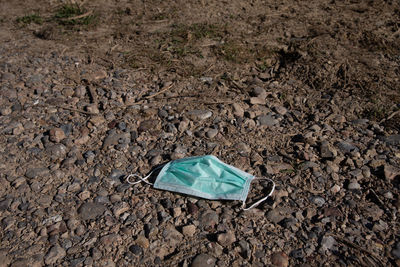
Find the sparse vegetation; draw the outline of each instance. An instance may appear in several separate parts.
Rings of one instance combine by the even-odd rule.
[[[370,119],[372,120],[379,121],[385,118],[389,112],[390,107],[381,103],[377,103],[375,100],[374,103],[369,107],[365,109],[364,114],[365,117]]]
[[[183,57],[189,54],[195,54],[201,56],[199,49],[196,44],[200,40],[204,38],[217,39],[217,40],[222,38],[222,30],[219,26],[203,23],[205,24],[201,24],[185,25],[181,24],[173,25],[172,29],[168,35],[163,36],[163,41],[161,42],[164,47],[166,47],[166,50],[170,52],[174,55],[179,58]]]
[[[265,45],[250,45],[242,42],[236,39],[232,39],[233,35],[228,30],[227,25],[223,25],[207,23],[196,23],[192,24],[172,24],[167,31],[162,31],[153,33],[150,45],[145,48],[138,44],[138,49],[132,49],[130,54],[125,55],[130,66],[138,67],[144,65],[141,63],[149,64],[148,61],[152,62],[152,69],[157,69],[157,66],[169,69],[174,69],[180,72],[193,76],[199,75],[209,67],[209,65],[201,66],[193,62],[193,60],[201,60],[211,55],[228,62],[237,64],[261,62],[262,66],[265,70],[272,58],[275,58],[278,50]],[[136,53],[140,50],[140,54]]]
[[[240,44],[240,43],[232,41],[229,41],[216,48],[216,53],[220,55],[226,60],[235,63],[242,63],[247,61],[246,52],[247,52],[245,47]]]
[[[132,50],[132,52],[126,55],[130,66],[140,67],[140,61],[150,60],[153,64],[152,69],[154,70],[158,68],[156,66],[172,69],[178,69],[189,75],[196,75],[201,72],[201,68],[197,68],[190,62],[185,60],[185,58],[192,56],[196,57],[200,59],[204,57],[201,50],[201,43],[203,39],[210,39],[218,42],[223,38],[224,27],[212,24],[202,23],[189,25],[183,24],[173,24],[168,32],[156,32],[151,45],[145,48],[140,49],[140,55],[136,54],[136,50]]]
[[[40,25],[43,23],[43,20],[41,16],[37,14],[31,14],[21,17],[17,18],[16,22],[22,24],[27,25],[33,23]]]
[[[58,9],[54,17],[59,24],[64,25],[86,25],[86,26],[94,24],[97,18],[97,16],[80,7],[77,5],[71,5],[67,4]]]
[[[64,5],[59,9],[55,15],[55,18],[61,19],[65,18],[69,18],[75,16],[81,15],[85,12],[78,6],[72,5]]]

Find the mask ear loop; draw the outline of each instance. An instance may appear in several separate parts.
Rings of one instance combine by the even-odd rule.
[[[147,181],[150,176],[151,178],[151,176],[153,172],[149,172],[151,173],[144,177],[142,177],[135,173],[136,174],[130,174],[126,177],[126,181],[130,184],[133,185],[143,182],[147,183],[146,184],[152,185],[154,184]],[[139,181],[132,182],[131,183],[130,178],[133,177],[139,178]]]
[[[275,185],[274,181],[269,178],[264,177],[262,178],[256,178],[252,181],[257,180],[266,180],[270,181],[273,185],[271,190],[268,195],[261,199],[256,202],[249,207],[247,208],[245,208],[246,204],[245,199],[243,202],[242,209],[245,211],[249,210],[257,206],[269,198],[273,193],[275,189]]]
[[[156,167],[147,175],[148,176],[142,177],[136,173],[134,174],[129,174],[126,178],[127,183],[133,185],[135,185],[139,183],[144,182],[147,184],[151,185],[155,185],[154,184],[147,181],[150,178],[154,171],[155,171],[163,167],[165,165],[161,165]],[[133,182],[130,181],[130,178],[133,177],[139,178],[139,181]]]

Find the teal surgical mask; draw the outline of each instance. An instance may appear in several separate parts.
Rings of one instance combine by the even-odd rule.
[[[185,158],[172,161],[160,167],[161,169],[156,179],[154,184],[148,182],[148,178],[151,177],[152,173],[143,178],[135,174],[131,174],[127,178],[128,183],[133,184],[144,182],[154,186],[154,188],[176,192],[212,200],[238,200],[243,202],[242,209],[247,210],[255,207],[270,197],[274,191],[275,183],[271,180],[267,178],[257,178],[252,175],[234,167],[224,163],[214,156],[210,155]],[[269,194],[247,208],[245,208],[248,194],[251,182],[257,179],[265,179],[270,181],[273,185]],[[130,177],[137,177],[141,180],[134,182],[130,181]]]

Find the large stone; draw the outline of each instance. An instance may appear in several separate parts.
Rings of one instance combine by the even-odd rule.
[[[47,176],[49,173],[50,172],[48,168],[43,167],[40,167],[36,168],[31,168],[26,171],[25,175],[27,178],[34,179],[34,178]]]
[[[0,211],[4,211],[8,209],[10,206],[13,200],[12,198],[7,198],[1,201],[0,202]]]
[[[272,224],[276,224],[278,223],[284,219],[284,218],[283,214],[282,216],[279,209],[272,209],[267,213],[266,217],[268,221],[274,223]]]
[[[139,235],[136,240],[137,241],[135,241],[137,245],[141,246],[142,248],[147,249],[149,246],[149,240],[143,235]]]
[[[63,258],[66,256],[66,252],[63,248],[58,245],[55,245],[50,249],[44,258],[45,263],[48,265],[55,264],[58,260]]]
[[[387,180],[392,180],[396,178],[398,176],[400,176],[400,169],[391,165],[385,164],[384,167],[384,175]]]
[[[396,246],[397,247],[392,250],[392,254],[395,258],[396,259],[400,259],[400,242],[397,242]]]
[[[5,267],[9,265],[10,261],[10,256],[8,254],[6,249],[0,249],[0,267]]]
[[[52,128],[49,132],[49,139],[54,142],[58,143],[63,140],[66,136],[64,132],[61,128]]]
[[[229,246],[236,241],[236,237],[234,233],[232,232],[226,232],[228,233],[223,233],[219,234],[217,238],[218,242],[221,246],[225,247]]]
[[[274,108],[275,112],[281,115],[285,115],[287,113],[287,109],[285,107],[281,106],[275,106]]]
[[[132,245],[129,247],[129,251],[136,255],[141,255],[143,252],[143,248],[137,245]]]
[[[208,228],[212,228],[217,224],[219,220],[219,216],[218,215],[215,211],[209,210],[204,212],[203,212],[200,217],[200,226],[207,229]]]
[[[250,99],[250,103],[253,105],[265,105],[266,103],[266,102],[265,98],[261,97],[251,97]]]
[[[173,225],[168,225],[164,231],[163,232],[163,236],[167,242],[171,247],[175,247],[182,241],[183,237],[183,235],[178,231],[177,231]]]
[[[261,87],[257,86],[253,88],[251,92],[251,95],[255,97],[259,97],[264,98],[267,96],[267,93],[265,89]]]
[[[206,136],[211,139],[212,138],[213,138],[218,134],[218,130],[216,129],[210,129],[206,132]]]
[[[103,145],[103,149],[105,149],[109,146],[118,144],[120,139],[123,139],[123,141],[129,143],[130,141],[130,133],[119,133],[111,132],[104,140]]]
[[[139,127],[138,130],[140,133],[143,132],[155,130],[158,130],[160,127],[160,122],[157,120],[146,120],[141,122]]]
[[[273,266],[280,267],[288,267],[289,263],[289,259],[287,254],[283,252],[276,252],[271,255],[271,262]]]
[[[106,247],[111,245],[114,244],[114,245],[118,243],[121,239],[121,237],[117,234],[116,234],[112,233],[114,234],[109,234],[104,236],[100,238],[100,243]]]
[[[324,236],[321,240],[320,244],[323,251],[332,250],[336,250],[336,245],[337,243],[335,239],[331,236]]]
[[[79,214],[83,220],[89,220],[97,218],[105,212],[106,208],[103,204],[97,203],[85,203],[78,209]]]
[[[337,156],[337,152],[336,149],[331,146],[328,142],[325,141],[321,143],[320,148],[320,154],[322,158],[333,158]]]
[[[17,258],[11,265],[10,267],[22,267],[31,266],[30,263],[31,263],[29,259],[21,258]],[[0,265],[1,267],[1,262]]]
[[[384,211],[377,206],[377,205],[373,203],[369,203],[365,205],[363,205],[361,209],[364,216],[367,217],[373,221],[377,221],[384,215]]]
[[[321,207],[326,203],[324,202],[326,202],[324,198],[319,196],[312,196],[311,198],[310,196],[310,201],[316,205],[316,206]]]
[[[46,153],[54,160],[61,159],[65,158],[65,157],[67,153],[67,148],[62,144],[53,144],[55,145],[51,145],[46,148]]]
[[[400,134],[395,134],[397,135],[391,135],[384,138],[385,142],[390,145],[399,145],[400,143]]]
[[[294,172],[294,168],[289,164],[284,162],[274,162],[268,161],[266,167],[268,175],[269,174],[270,174],[289,173]]]
[[[212,116],[212,112],[208,110],[191,110],[193,111],[188,111],[186,114],[190,119],[195,120],[201,121],[211,117]]]
[[[198,254],[194,259],[191,265],[191,267],[214,267],[215,265],[216,259],[211,256],[207,254]]]
[[[344,153],[350,153],[354,151],[358,151],[359,150],[356,146],[349,142],[343,141],[341,142],[339,142],[335,145]]]
[[[236,150],[239,154],[243,156],[247,156],[251,151],[251,149],[249,145],[243,142],[240,142],[235,145]]]
[[[244,115],[244,110],[241,105],[237,103],[233,103],[232,105],[233,109],[233,114],[238,117],[243,117]]]
[[[116,218],[117,218],[122,214],[130,209],[130,208],[129,204],[125,202],[121,202],[121,203],[116,204],[113,209],[113,212]]]
[[[350,190],[359,190],[361,189],[361,185],[356,181],[358,180],[352,180],[348,185],[347,189],[348,188]]]
[[[191,237],[195,234],[196,230],[196,226],[194,225],[187,225],[183,227],[182,230],[183,235],[190,237]]]
[[[270,115],[261,115],[263,116],[259,116],[257,119],[261,126],[264,126],[271,127],[278,124],[278,121]]]

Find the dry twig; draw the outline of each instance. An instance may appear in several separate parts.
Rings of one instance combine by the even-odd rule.
[[[382,119],[379,123],[382,123],[388,120],[389,120],[395,116],[399,114],[400,114],[400,110],[398,110],[392,113],[386,118]]]
[[[95,104],[97,107],[98,103],[97,94],[94,88],[90,85],[87,86],[87,87],[91,96],[93,104]]]
[[[66,18],[64,19],[67,20],[74,20],[83,18],[89,16],[93,13],[92,9],[91,11],[89,11],[83,14],[77,16]]]
[[[148,99],[152,98],[158,95],[163,93],[171,88],[172,88],[173,84],[172,82],[172,84],[163,89],[156,93],[152,95],[147,96],[144,98]]]
[[[362,252],[370,256],[377,262],[381,265],[379,266],[384,266],[384,265],[380,259],[379,260],[378,256],[371,252],[346,239],[338,236],[336,235],[332,235],[334,238],[338,240],[344,244]]]

